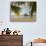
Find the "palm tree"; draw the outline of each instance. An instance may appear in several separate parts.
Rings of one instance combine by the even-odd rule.
[[[36,12],[36,2],[32,2],[32,4],[30,1],[29,6],[29,7],[33,7],[32,8],[30,12],[32,18],[33,15],[33,12]]]
[[[20,12],[20,9],[22,8],[15,6],[11,5],[11,10],[15,12],[15,14],[19,16]]]

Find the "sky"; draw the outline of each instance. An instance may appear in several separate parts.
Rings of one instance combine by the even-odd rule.
[[[0,31],[4,29],[5,28],[9,27],[12,31],[16,29],[19,30],[21,30],[23,33],[23,42],[24,46],[27,42],[32,41],[32,39],[39,38],[37,37],[46,38],[46,5],[45,7],[46,3],[46,0],[36,0],[37,2],[37,13],[36,18],[37,16],[36,22],[10,22],[10,1],[12,0],[8,1],[10,0],[3,0],[5,1],[1,0],[0,3]],[[14,0],[14,1],[15,1],[16,0]]]
[[[28,6],[24,6],[24,8],[23,6],[20,12],[22,14],[28,14],[31,10]],[[24,13],[24,11],[25,11],[25,12]]]
[[[20,11],[21,14],[28,14],[31,10],[31,8],[25,4],[23,7],[22,5],[22,9]]]

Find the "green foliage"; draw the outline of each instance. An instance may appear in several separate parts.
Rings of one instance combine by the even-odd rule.
[[[15,12],[15,13],[19,13],[19,12],[21,8],[16,6],[11,5],[11,10]]]
[[[33,16],[33,12],[36,12],[36,2],[32,2],[32,4],[31,2],[29,6],[31,7],[32,5],[32,8],[30,12],[31,16]]]
[[[34,2],[32,6],[32,11],[35,11],[36,13],[36,2]]]

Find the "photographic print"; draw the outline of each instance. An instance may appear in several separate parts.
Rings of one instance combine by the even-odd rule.
[[[10,21],[13,22],[35,22],[36,20],[36,2],[30,2],[32,1],[28,2],[20,1],[15,2],[11,1],[10,4]]]

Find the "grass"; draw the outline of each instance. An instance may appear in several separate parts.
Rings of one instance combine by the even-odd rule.
[[[27,17],[23,18],[15,18],[14,21],[11,17],[11,22],[35,22],[36,20],[36,16],[34,16],[30,18],[25,18]]]

